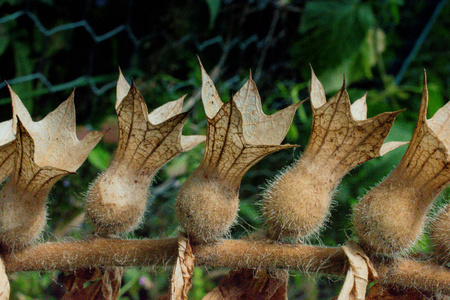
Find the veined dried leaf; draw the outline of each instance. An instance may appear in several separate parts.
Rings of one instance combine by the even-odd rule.
[[[286,270],[276,269],[274,273],[264,269],[260,269],[256,270],[252,269],[241,269],[232,271],[228,275],[222,278],[218,286],[209,292],[202,300],[219,300],[232,299],[251,300],[255,299],[262,300],[287,300],[287,294],[288,274]]]
[[[431,204],[439,192],[450,183],[450,156],[449,152],[450,146],[449,142],[450,130],[450,104],[448,103],[437,112],[431,119],[427,120],[428,93],[426,79],[426,74],[424,74],[424,83],[421,106],[417,124],[410,145],[398,166],[382,183],[367,193],[355,207],[354,213],[355,227],[361,243],[374,251],[385,253],[398,253],[411,247],[421,234],[426,214]]]
[[[250,78],[240,91],[227,103],[222,102],[211,79],[200,63],[202,75],[202,99],[208,122],[205,151],[201,164],[183,184],[177,197],[176,204],[177,214],[181,223],[189,236],[202,241],[212,240],[221,236],[227,232],[235,220],[238,208],[238,192],[241,180],[245,173],[255,164],[265,156],[276,151],[294,146],[280,144],[289,127],[298,104],[293,105],[272,116],[267,116],[262,112],[260,100],[256,87]]]
[[[144,100],[134,84],[130,86],[121,73],[117,85],[117,96],[116,109],[118,116],[119,138],[117,151],[108,169],[95,181],[89,193],[86,209],[89,217],[96,227],[97,233],[104,234],[114,234],[132,230],[138,225],[145,211],[149,186],[156,172],[166,163],[181,153],[190,150],[205,139],[201,136],[182,136],[182,129],[189,113],[181,113],[184,97],[161,106],[149,114]]]
[[[378,276],[376,270],[375,270],[371,261],[357,243],[350,241],[342,247],[348,258],[351,266],[349,267],[344,284],[338,297],[338,300],[361,300],[365,299],[367,286],[370,281],[377,280]]]
[[[32,121],[30,115],[20,99],[14,91],[8,85],[11,95],[14,117],[13,129],[15,128],[17,116],[21,120],[24,126],[33,138],[35,146],[34,162],[40,166],[50,166],[71,172],[75,172],[85,160],[91,151],[102,137],[102,132],[91,132],[81,141],[77,139],[76,132],[74,96],[74,92],[70,95],[68,99],[59,105],[55,110],[50,113],[43,119],[37,122]]]
[[[45,224],[46,215],[45,204],[47,195],[51,188],[61,177],[70,173],[68,171],[49,166],[39,166],[35,163],[34,158],[35,148],[33,139],[22,124],[20,118],[17,121],[17,131],[15,144],[17,155],[15,155],[15,159],[13,171],[10,179],[4,186],[0,192],[0,243],[11,249],[21,248],[27,245],[35,239],[41,232]]]
[[[261,99],[255,83],[252,79],[251,76],[241,89],[233,96],[233,100],[242,115],[243,123],[243,133],[245,141],[250,144],[259,145],[281,144],[288,131],[294,116],[295,112],[302,102],[290,106],[269,116],[264,113],[262,109]]]
[[[15,146],[14,141],[15,138],[12,129],[12,120],[8,120],[0,123],[0,183],[2,182],[12,173],[14,161]]]
[[[172,300],[177,300],[181,299],[184,300],[188,299],[187,295],[192,285],[192,280],[194,265],[195,258],[190,245],[189,239],[183,235],[180,235],[178,239],[178,256],[172,273],[170,298]]]
[[[345,88],[345,81],[340,91],[327,102],[323,88],[319,81],[312,71],[311,90],[311,100],[314,112],[312,133],[307,147],[303,156],[307,156],[321,164],[329,165],[334,174],[340,178],[353,168],[362,163],[373,158],[381,156],[380,150],[387,135],[396,117],[400,111],[383,113],[367,120],[367,114],[366,95],[351,105],[348,94]],[[320,89],[318,92],[314,89]],[[324,97],[319,100],[318,97]]]
[[[341,178],[352,169],[358,165],[383,154],[403,144],[398,142],[387,143],[382,145],[396,117],[399,112],[389,112],[367,119],[366,94],[351,105],[344,83],[340,91],[327,102],[323,86],[312,71],[312,76],[310,89],[311,101],[314,115],[310,140],[301,158],[291,167],[282,174],[269,186],[264,195],[263,204],[263,214],[270,228],[268,231],[272,239],[292,238],[297,239],[303,239],[320,230],[328,215],[332,196]]]
[[[111,267],[104,270],[95,268],[93,269],[80,269],[75,272],[69,274],[65,279],[66,294],[61,298],[64,300],[76,300],[80,299],[87,300],[101,300],[99,299],[111,300],[118,299],[119,295],[123,271],[123,267]]]
[[[8,300],[10,295],[10,287],[9,280],[7,276],[3,259],[0,258],[0,300]]]

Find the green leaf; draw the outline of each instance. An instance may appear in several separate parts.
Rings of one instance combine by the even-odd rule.
[[[220,10],[221,2],[220,0],[206,0],[207,3],[209,8],[210,17],[209,28],[212,28],[215,22],[217,16]]]
[[[311,63],[318,75],[322,74],[326,70],[332,69],[341,65],[359,53],[363,43],[367,39],[368,31],[375,26],[376,20],[373,12],[369,4],[358,1],[322,1],[311,1],[307,2],[299,30],[302,35],[300,41],[295,44],[291,51],[293,58],[299,60],[298,63],[303,65],[305,61]]]
[[[96,146],[90,153],[88,157],[88,161],[94,166],[100,170],[103,171],[108,167],[111,159],[111,156],[108,151],[101,147],[102,146]]]

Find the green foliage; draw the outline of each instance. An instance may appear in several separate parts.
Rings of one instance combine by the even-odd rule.
[[[220,10],[221,5],[221,1],[219,0],[205,0],[207,3],[209,8],[210,18],[209,27],[212,28],[215,22],[217,16]]]

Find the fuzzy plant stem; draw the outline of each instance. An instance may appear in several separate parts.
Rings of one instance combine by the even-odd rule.
[[[172,265],[176,259],[178,244],[177,239],[129,240],[97,238],[90,240],[60,243],[45,243],[12,253],[6,253],[2,255],[7,272],[47,270],[73,270],[81,268],[89,268],[113,266],[133,266]],[[196,264],[211,267],[252,268],[269,268],[273,267],[295,269],[307,272],[321,273],[329,275],[340,276],[344,275],[348,266],[347,258],[342,248],[332,248],[304,245],[291,245],[260,241],[230,240],[222,240],[212,244],[203,244],[193,245],[193,251],[196,258]],[[404,258],[388,259],[377,256],[372,258],[381,283],[450,295],[450,270],[429,261],[418,261]]]

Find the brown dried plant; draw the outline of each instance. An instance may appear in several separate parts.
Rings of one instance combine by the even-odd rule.
[[[427,211],[436,196],[450,182],[449,145],[450,104],[445,105],[430,120],[426,119],[428,96],[425,80],[418,122],[412,139],[403,159],[391,175],[365,195],[355,207],[353,218],[358,241],[350,240],[342,247],[328,247],[309,245],[301,242],[321,229],[328,216],[333,194],[343,176],[356,166],[404,144],[399,142],[383,143],[398,112],[387,112],[367,119],[366,95],[351,104],[344,84],[340,91],[327,102],[323,86],[313,72],[310,86],[313,120],[310,140],[301,158],[273,180],[263,195],[262,208],[267,227],[239,240],[223,239],[235,222],[239,206],[239,188],[243,175],[266,155],[294,145],[281,144],[301,103],[292,105],[272,115],[265,115],[256,85],[251,76],[240,90],[226,103],[222,103],[214,84],[201,65],[202,77],[201,95],[207,119],[205,152],[200,165],[183,184],[176,198],[175,209],[182,228],[177,238],[143,239],[122,239],[117,235],[135,229],[141,222],[146,206],[149,187],[157,171],[171,159],[201,143],[205,136],[182,136],[182,128],[189,114],[182,112],[183,98],[166,103],[149,114],[144,100],[134,84],[130,85],[120,73],[118,82],[116,108],[119,130],[119,141],[116,153],[108,169],[95,180],[88,193],[85,210],[97,233],[83,241],[36,243],[46,223],[46,198],[53,184],[63,176],[75,172],[102,136],[100,132],[92,132],[80,142],[75,134],[75,113],[72,95],[55,110],[39,122],[34,122],[18,97],[12,90],[13,119],[0,124],[0,180],[7,180],[0,192],[0,299],[9,299],[8,272],[58,269],[72,272],[65,279],[66,294],[63,299],[118,299],[124,266],[174,265],[169,291],[164,299],[187,299],[195,266],[225,267],[234,269],[203,299],[287,299],[289,269],[347,277],[337,299],[365,299],[368,282],[378,280],[367,299],[395,299],[398,292],[405,297],[418,294],[416,290],[429,296],[450,295],[450,271],[447,265],[450,255],[450,205],[446,206],[433,220],[430,232],[434,251],[431,256],[421,252],[413,259],[398,254],[412,246],[422,230]]]
[[[401,161],[394,171],[382,182],[376,187],[372,189],[359,201],[354,210],[354,223],[357,235],[362,245],[380,253],[391,254],[407,250],[412,246],[421,234],[428,209],[440,191],[450,183],[450,160],[449,156],[450,138],[449,124],[450,120],[450,107],[448,103],[438,111],[431,119],[427,120],[428,92],[425,74],[421,105],[418,119],[414,134],[407,150]]]
[[[101,138],[102,134],[98,132],[89,133],[82,141],[78,140],[75,130],[75,120],[74,93],[56,109],[40,121],[34,122],[18,96],[10,88],[13,110],[13,120],[5,125],[10,124],[12,129],[4,129],[15,132],[15,140],[9,142],[2,146],[4,151],[0,156],[3,161],[2,166],[5,166],[2,177],[10,175],[10,178],[0,191],[0,243],[2,248],[11,250],[24,248],[36,240],[46,225],[46,201],[48,193],[54,184],[63,176],[75,172]],[[6,140],[10,139],[10,133],[5,133]]]
[[[189,113],[181,113],[184,96],[178,100],[169,102],[148,114],[148,110],[144,100],[134,84],[130,86],[121,73],[117,85],[117,94],[116,109],[118,117],[119,135],[118,147],[115,156],[107,170],[97,178],[91,187],[87,198],[86,209],[89,218],[96,228],[96,232],[101,235],[117,234],[130,231],[139,225],[146,208],[149,187],[157,171],[166,163],[176,156],[195,147],[205,139],[201,136],[182,136],[182,129]]]
[[[367,119],[366,95],[351,104],[344,83],[340,91],[327,102],[324,89],[312,70],[312,76],[310,90],[310,97],[313,110],[313,122],[310,139],[306,148],[299,160],[280,174],[270,185],[263,195],[262,212],[268,226],[267,234],[273,239],[293,238],[299,240],[306,238],[319,231],[327,218],[333,194],[342,177],[356,166],[373,158],[379,157],[403,144],[396,142],[382,144],[399,112],[389,112]]]

